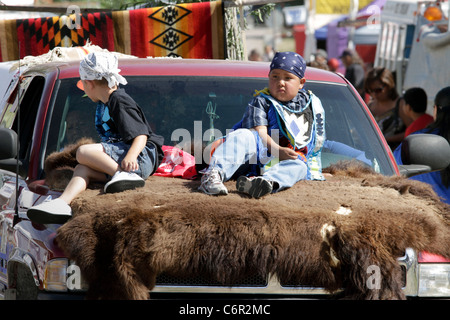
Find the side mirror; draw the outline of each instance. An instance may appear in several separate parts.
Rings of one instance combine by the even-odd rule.
[[[419,174],[435,171],[440,171],[446,168],[450,165],[450,144],[446,139],[438,135],[428,134],[413,134],[406,137],[402,143],[401,152],[401,156],[403,164],[399,166],[400,173],[406,177],[410,177]]]
[[[17,144],[17,134],[13,130],[5,128],[0,128],[0,142],[1,140],[0,149],[0,160],[2,160],[16,158],[18,153]]]

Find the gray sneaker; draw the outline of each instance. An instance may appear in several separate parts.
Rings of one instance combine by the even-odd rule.
[[[252,197],[257,199],[261,197],[271,193],[273,189],[273,184],[271,181],[267,180],[259,176],[255,177],[251,177],[241,176],[237,180],[236,185],[236,189],[240,192],[246,193]]]
[[[200,190],[209,195],[227,195],[228,191],[226,187],[224,186],[220,172],[217,170],[213,169],[208,172],[204,173],[204,174],[201,179],[201,184],[199,188],[199,190]]]

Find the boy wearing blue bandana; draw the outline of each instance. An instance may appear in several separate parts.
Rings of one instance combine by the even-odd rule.
[[[236,189],[255,198],[291,187],[298,181],[306,179],[315,179],[322,180],[320,161],[320,152],[325,138],[324,123],[324,113],[320,100],[311,93],[302,89],[306,81],[304,76],[306,67],[305,60],[299,54],[292,52],[278,52],[274,57],[270,66],[268,88],[258,91],[248,106],[241,121],[234,126],[235,130],[226,136],[223,143],[217,147],[213,154],[208,168],[203,175],[200,190],[210,195],[227,195],[228,191],[222,182],[237,177]],[[263,171],[262,175],[258,177],[259,171]]]

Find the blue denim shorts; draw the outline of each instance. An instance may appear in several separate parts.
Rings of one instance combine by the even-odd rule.
[[[156,148],[152,143],[151,146],[146,146],[138,156],[137,161],[139,166],[138,170],[132,172],[137,174],[145,180],[153,173],[156,161]],[[123,142],[101,142],[106,154],[108,155],[115,161],[120,165],[122,161],[128,152],[131,146]]]

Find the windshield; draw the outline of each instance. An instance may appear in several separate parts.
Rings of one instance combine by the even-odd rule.
[[[143,109],[152,128],[157,134],[164,136],[165,145],[175,145],[189,152],[194,153],[190,146],[200,143],[205,146],[215,139],[225,135],[241,118],[256,89],[262,89],[267,86],[267,78],[198,77],[148,76],[128,76],[125,90]],[[394,174],[386,153],[373,125],[354,95],[347,86],[313,81],[306,83],[305,89],[310,90],[321,99],[325,112],[327,142],[322,153],[322,162],[324,167],[343,159],[355,158],[366,163],[379,172],[386,175]],[[94,125],[95,104],[76,87],[76,79],[64,79],[60,84],[52,115],[46,155],[59,150],[83,137],[90,137],[99,140]]]

